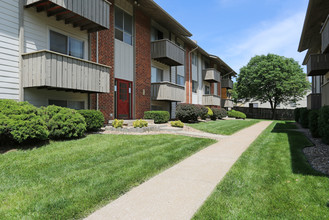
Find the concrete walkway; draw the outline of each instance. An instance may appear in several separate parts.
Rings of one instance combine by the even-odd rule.
[[[217,185],[240,156],[267,126],[271,125],[271,121],[263,121],[248,128],[242,130],[226,138],[224,138],[219,142],[204,149],[165,171],[138,186],[111,203],[86,218],[98,220],[103,219],[144,219],[154,219],[158,220],[163,219],[178,219],[176,220],[190,219],[201,206]]]

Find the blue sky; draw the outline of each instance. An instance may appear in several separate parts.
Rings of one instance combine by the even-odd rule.
[[[308,4],[308,0],[208,0],[204,1],[196,0],[154,0],[193,34],[192,39],[197,41],[200,46],[208,52],[219,56],[238,73],[241,67],[246,65],[252,56],[263,54],[274,53],[280,55],[293,58],[301,64],[306,53],[301,53],[297,52],[298,45]]]

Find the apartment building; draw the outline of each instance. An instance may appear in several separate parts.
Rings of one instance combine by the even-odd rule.
[[[6,1],[0,0],[1,15],[0,28],[0,98],[4,98],[28,101],[37,106],[56,105],[79,109],[89,108],[102,110],[106,119],[120,118],[125,119],[142,118],[146,110],[168,110],[175,119],[176,104],[181,103],[190,103],[216,107],[230,107],[230,98],[227,90],[233,87],[231,77],[236,74],[226,63],[216,56],[209,54],[189,38],[193,35],[152,0],[99,0],[93,1],[83,0],[79,1],[69,0],[20,0]]]
[[[307,11],[298,50],[300,52],[307,50],[307,52],[303,64],[307,66],[307,75],[312,77],[312,93],[307,98],[307,107],[310,109],[318,109],[322,106],[329,105],[329,2],[326,0],[310,0]]]
[[[110,67],[89,61],[89,33],[109,28],[109,14],[110,3],[102,0],[90,1],[70,1],[58,0],[54,1],[28,0],[14,0],[6,1],[0,0],[0,9],[0,98],[28,101],[36,106],[43,106],[54,104],[78,109],[83,108],[88,108],[88,93],[105,93],[109,92]]]

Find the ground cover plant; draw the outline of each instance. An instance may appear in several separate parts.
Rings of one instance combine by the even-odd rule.
[[[94,211],[110,202],[134,187],[158,173],[196,152],[215,142],[214,140],[195,138],[183,136],[169,135],[136,136],[124,135],[97,135],[88,136],[82,139],[76,140],[57,142],[52,141],[49,145],[31,150],[23,151],[14,151],[4,154],[0,154],[0,219],[77,219],[85,217]]]
[[[196,129],[206,132],[215,134],[226,135],[230,135],[236,132],[253,125],[259,122],[261,120],[248,119],[246,120],[219,120],[215,121],[203,122],[187,124],[189,126]]]
[[[329,219],[329,199],[328,194],[329,178],[320,174],[312,169],[306,160],[302,151],[303,148],[311,145],[307,138],[301,133],[286,128],[291,128],[290,122],[286,127],[284,122],[274,122],[271,126],[264,131],[260,136],[239,159],[220,183],[212,194],[194,217],[194,219]]]

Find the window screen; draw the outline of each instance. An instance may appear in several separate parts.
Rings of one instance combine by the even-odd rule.
[[[185,78],[183,76],[179,75],[177,75],[177,83],[178,85],[185,86]]]
[[[67,54],[68,37],[59,33],[52,31],[50,31],[50,50],[53,51],[60,53]]]
[[[198,82],[193,80],[192,83],[192,92],[197,93],[198,83]]]
[[[206,95],[210,95],[210,87],[206,85],[205,88],[205,93]]]
[[[152,67],[151,70],[151,81],[152,83],[161,82],[163,81],[163,70],[159,69],[155,67]]]
[[[133,20],[132,16],[125,12],[119,8],[116,7],[115,10],[115,38],[126,43],[130,45],[132,45],[132,41],[133,25]]]

